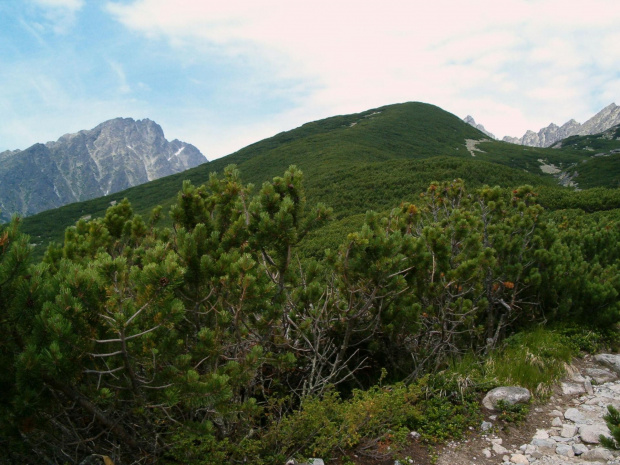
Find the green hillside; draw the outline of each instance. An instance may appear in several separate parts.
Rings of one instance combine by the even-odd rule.
[[[433,180],[440,181],[461,178],[473,186],[487,184],[508,187],[524,184],[553,187],[557,184],[556,179],[540,170],[542,163],[562,169],[580,165],[580,181],[598,177],[590,171],[605,172],[608,164],[617,160],[607,157],[589,161],[592,154],[570,145],[561,149],[545,149],[526,147],[490,140],[485,135],[453,115],[435,106],[422,103],[405,103],[373,109],[357,114],[333,117],[310,123],[253,144],[235,153],[179,174],[164,178],[105,197],[69,205],[24,219],[22,230],[31,236],[34,243],[38,244],[37,255],[41,254],[48,242],[61,240],[65,229],[82,217],[91,218],[102,216],[112,202],[128,198],[136,212],[147,216],[155,205],[162,205],[166,215],[185,179],[196,185],[205,184],[211,172],[222,172],[226,165],[237,164],[244,180],[258,186],[283,172],[289,165],[296,165],[304,172],[309,201],[321,201],[334,208],[336,219],[363,213],[370,209],[381,210],[405,199],[412,199]],[[615,187],[616,178],[607,175],[583,187]],[[476,140],[488,139],[478,144],[473,157],[466,147],[466,139]],[[582,169],[585,160],[592,170]]]
[[[615,188],[620,187],[620,124],[598,134],[583,136],[572,136],[557,143],[553,147],[559,149],[563,152],[570,150],[576,150],[587,156],[577,163],[565,170],[577,184],[580,188],[609,187]]]

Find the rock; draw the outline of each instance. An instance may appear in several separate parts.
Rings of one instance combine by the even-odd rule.
[[[574,373],[571,377],[571,380],[576,383],[584,383],[586,379],[584,376],[577,372],[578,373]]]
[[[419,432],[415,431],[411,431],[409,434],[410,437],[415,440],[419,439],[421,436],[421,434]]]
[[[585,417],[582,412],[575,408],[568,408],[564,414],[564,418],[565,418],[576,423],[581,423],[585,421]]]
[[[610,435],[610,432],[606,425],[598,423],[600,424],[588,425],[584,425],[579,428],[579,434],[581,438],[582,442],[590,444],[599,444],[599,437],[601,434],[606,436]]]
[[[597,354],[594,358],[597,362],[609,368],[617,374],[620,374],[620,355],[612,354]]]
[[[497,139],[496,138],[493,134],[486,130],[482,124],[477,124],[474,119],[471,115],[468,115],[462,120],[466,123],[476,128],[485,134],[493,139]]]
[[[508,450],[504,447],[499,444],[493,444],[492,450],[497,454],[504,454],[508,453]]]
[[[531,444],[537,447],[539,452],[543,453],[543,454],[547,453],[551,454],[555,453],[556,446],[556,442],[551,439],[542,439],[534,438],[531,442]]]
[[[548,439],[549,437],[549,433],[547,430],[543,429],[537,429],[535,434],[534,437],[536,439]]]
[[[573,450],[572,446],[565,444],[559,444],[556,448],[556,454],[559,455],[569,457],[573,457],[575,454]]]
[[[583,384],[579,383],[570,383],[562,382],[561,385],[562,391],[564,395],[573,395],[582,394],[586,392],[585,388],[584,388]]]
[[[482,432],[483,431],[489,431],[493,426],[493,424],[489,422],[483,421],[481,425]]]
[[[531,397],[530,391],[525,388],[513,386],[502,386],[494,389],[488,392],[482,402],[485,408],[495,411],[497,403],[501,400],[511,405],[519,403],[525,403],[529,401]]]
[[[548,414],[553,417],[558,417],[563,419],[564,418],[564,414],[558,410],[553,410]]]
[[[552,422],[552,426],[558,427],[562,427],[563,425],[563,423],[561,419],[557,417],[554,417]]]
[[[486,448],[482,450],[482,454],[487,458],[489,458],[493,455],[492,454],[490,450],[491,449]]]
[[[597,447],[597,448],[589,450],[581,455],[580,457],[585,460],[588,461],[606,462],[614,458],[613,454],[608,450],[601,447]]]
[[[576,425],[572,424],[565,424],[562,426],[562,430],[560,434],[563,438],[571,438],[577,434],[577,429]]]
[[[10,219],[13,212],[25,216],[78,201],[82,201],[110,194],[165,176],[187,170],[207,161],[197,148],[184,142],[166,140],[162,128],[154,122],[147,119],[137,121],[130,118],[117,118],[105,122],[92,129],[62,136],[57,141],[34,145],[11,156],[10,160],[4,160],[0,165],[0,199],[2,206],[0,214],[0,224]]]
[[[519,464],[529,464],[529,461],[525,455],[521,454],[513,454],[510,459],[511,464],[512,463]]]
[[[581,135],[596,134],[607,130],[620,123],[620,108],[613,103],[604,108],[591,118],[582,124],[572,119],[560,126],[553,123],[546,127],[542,128],[537,132],[529,130],[520,138],[515,137],[505,136],[502,140],[510,143],[529,146],[542,147],[548,147],[559,141],[573,135]]]
[[[598,384],[604,384],[604,383],[616,380],[618,377],[616,374],[606,369],[598,368],[586,368],[585,373],[589,376]]]
[[[583,444],[573,444],[572,447],[575,455],[579,456],[580,455],[581,455],[589,450],[587,446]]]

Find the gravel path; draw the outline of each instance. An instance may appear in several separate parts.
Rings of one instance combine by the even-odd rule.
[[[533,408],[524,424],[505,430],[494,432],[495,428],[491,428],[488,434],[475,435],[464,441],[449,444],[439,452],[437,465],[460,465],[477,464],[488,465],[511,464],[551,465],[604,463],[611,465],[620,465],[620,454],[614,453],[600,446],[598,439],[600,434],[610,434],[603,418],[610,404],[620,409],[620,382],[615,371],[620,369],[620,356],[612,355],[606,359],[601,356],[587,357],[576,362],[571,373],[555,390],[548,402]],[[494,415],[489,415],[486,421],[494,423]],[[598,362],[603,362],[614,369],[607,368]]]

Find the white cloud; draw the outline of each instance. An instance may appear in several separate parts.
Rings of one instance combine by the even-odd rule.
[[[618,87],[617,65],[620,54],[617,26],[620,16],[617,0],[593,0],[586,2],[506,0],[501,2],[486,0],[455,2],[451,0],[417,1],[386,0],[380,3],[345,0],[338,1],[286,2],[278,0],[250,1],[211,1],[137,0],[130,3],[109,2],[106,9],[125,26],[153,38],[164,38],[174,47],[199,53],[201,47],[210,46],[225,56],[243,57],[267,63],[274,80],[295,78],[307,83],[311,91],[305,100],[295,103],[301,107],[281,118],[297,125],[299,117],[315,118],[409,100],[420,100],[436,104],[461,116],[470,113],[496,135],[517,135],[553,120],[560,124],[570,117],[585,119],[613,99]],[[595,89],[594,81],[607,87]]]
[[[75,23],[76,14],[81,10],[84,5],[84,0],[30,0],[34,5],[41,9],[45,20],[44,24],[38,24],[42,28],[50,28],[55,34],[66,34]]]
[[[109,64],[112,70],[117,77],[119,81],[119,87],[118,89],[120,93],[125,94],[131,92],[131,88],[128,83],[125,72],[121,64],[115,61],[109,61]]]
[[[76,11],[82,8],[84,4],[84,0],[33,0],[33,2],[41,6],[46,7],[68,9],[66,10]]]

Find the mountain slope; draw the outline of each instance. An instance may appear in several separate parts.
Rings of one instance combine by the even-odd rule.
[[[70,205],[25,219],[24,229],[38,244],[61,239],[64,229],[82,217],[102,215],[111,202],[127,197],[137,213],[148,215],[153,206],[162,205],[166,214],[186,178],[196,185],[205,184],[211,172],[221,172],[229,164],[237,164],[244,180],[259,186],[265,181],[282,174],[289,165],[294,164],[303,169],[307,195],[310,202],[322,201],[334,208],[336,218],[342,219],[361,214],[370,209],[379,210],[391,208],[404,200],[414,201],[430,182],[463,178],[473,187],[486,184],[510,187],[525,184],[557,189],[558,180],[544,168],[553,164],[560,171],[592,157],[592,153],[569,147],[558,149],[526,147],[490,140],[481,132],[455,116],[435,106],[421,103],[408,103],[382,107],[357,114],[338,116],[310,123],[253,144],[233,154],[186,171],[104,197]],[[476,152],[468,152],[467,140],[479,141]]]
[[[69,203],[102,196],[194,167],[207,161],[195,146],[176,140],[170,142],[165,139],[162,128],[154,122],[148,119],[136,121],[130,118],[117,118],[103,123],[92,129],[62,136],[58,141],[35,145],[23,151],[8,151],[0,154],[0,219],[7,220],[14,212],[26,216]]]

